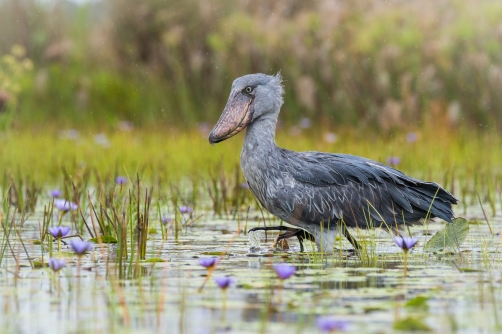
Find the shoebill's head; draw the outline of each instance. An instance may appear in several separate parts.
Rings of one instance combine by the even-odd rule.
[[[278,74],[274,76],[258,73],[243,76],[234,80],[229,98],[221,116],[209,136],[209,142],[212,144],[220,142],[229,138],[240,132],[250,124],[261,118],[272,117],[277,118],[280,108],[283,103],[283,88],[281,84],[283,78]]]

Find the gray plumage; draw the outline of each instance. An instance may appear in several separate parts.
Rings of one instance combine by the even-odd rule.
[[[393,168],[372,160],[350,155],[315,152],[296,152],[277,147],[274,140],[277,120],[283,102],[282,98],[283,90],[280,76],[270,76],[262,74],[252,74],[236,79],[232,86],[232,91],[225,111],[209,137],[211,143],[219,142],[232,136],[247,126],[241,157],[241,167],[251,190],[264,208],[284,221],[307,231],[313,235],[319,248],[329,251],[333,248],[335,232],[340,224],[349,227],[367,228],[385,226],[392,228],[406,224],[418,223],[427,217],[438,217],[448,222],[454,217],[452,205],[458,202],[452,195],[435,183],[422,181],[408,176]],[[239,115],[238,119],[229,125],[228,120],[231,115]],[[247,112],[239,111],[245,101]],[[221,135],[224,124],[228,126],[225,135]]]

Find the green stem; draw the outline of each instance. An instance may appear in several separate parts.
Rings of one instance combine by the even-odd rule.
[[[80,290],[80,280],[81,264],[81,255],[78,255],[77,266],[77,290],[78,294]]]
[[[223,289],[222,292],[223,295],[222,300],[222,321],[225,321],[226,319],[226,300],[227,296],[226,289]]]
[[[407,255],[408,253],[405,249],[404,254],[404,277],[406,280],[407,274]]]
[[[284,280],[281,279],[280,282],[281,284],[279,285],[278,298],[278,307],[279,305],[279,308],[282,303],[282,291],[284,287]]]

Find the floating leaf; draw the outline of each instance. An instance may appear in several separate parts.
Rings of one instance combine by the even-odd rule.
[[[477,220],[472,220],[468,222],[470,225],[480,225],[485,224],[481,221]]]
[[[429,298],[424,296],[416,296],[406,302],[405,307],[420,310],[427,311],[429,308],[428,302]]]
[[[402,319],[395,322],[393,327],[395,330],[406,331],[415,331],[430,332],[433,330],[428,326],[420,319],[415,318],[411,317],[407,317],[407,318]]]
[[[468,268],[466,267],[464,268],[460,268],[458,269],[462,272],[472,273],[473,272],[483,272],[483,270],[476,269],[472,268]]]
[[[425,244],[424,251],[431,252],[437,252],[442,251],[448,248],[449,250],[454,251],[458,250],[459,247],[465,240],[469,231],[469,225],[468,221],[463,218],[454,218],[452,223],[446,225],[443,229],[438,232]]]
[[[117,243],[117,239],[116,238],[112,236],[107,236],[105,235],[100,237],[102,243],[106,244],[107,243]],[[99,243],[99,242],[98,238],[93,238],[88,241],[90,241],[95,243]]]
[[[161,258],[148,258],[150,259],[146,259],[145,262],[153,263],[158,262],[165,262],[167,261]]]
[[[58,254],[56,255],[63,257],[67,257],[71,258],[75,256],[75,253],[71,252],[54,252],[54,254]]]
[[[37,269],[39,268],[48,267],[47,263],[43,263],[38,261],[33,261],[32,260],[33,268]]]
[[[225,252],[217,251],[210,251],[206,252],[202,252],[203,255],[208,255],[219,256],[225,254]]]
[[[380,306],[382,305],[369,305],[371,306],[367,306],[363,307],[364,314],[365,313],[378,312],[387,310],[391,307]]]

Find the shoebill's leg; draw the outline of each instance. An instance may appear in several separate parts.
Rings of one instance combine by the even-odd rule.
[[[281,240],[293,237],[297,237],[300,244],[300,251],[303,252],[304,250],[303,244],[303,240],[310,240],[315,242],[315,237],[308,232],[302,229],[291,228],[284,226],[277,226],[273,227],[258,227],[250,229],[248,232],[261,231],[287,231],[281,234],[277,237],[275,241],[274,246]]]
[[[340,226],[341,229],[343,234],[350,243],[351,243],[355,250],[361,250],[361,246],[358,243],[355,238],[352,237],[348,230],[345,226]]]

